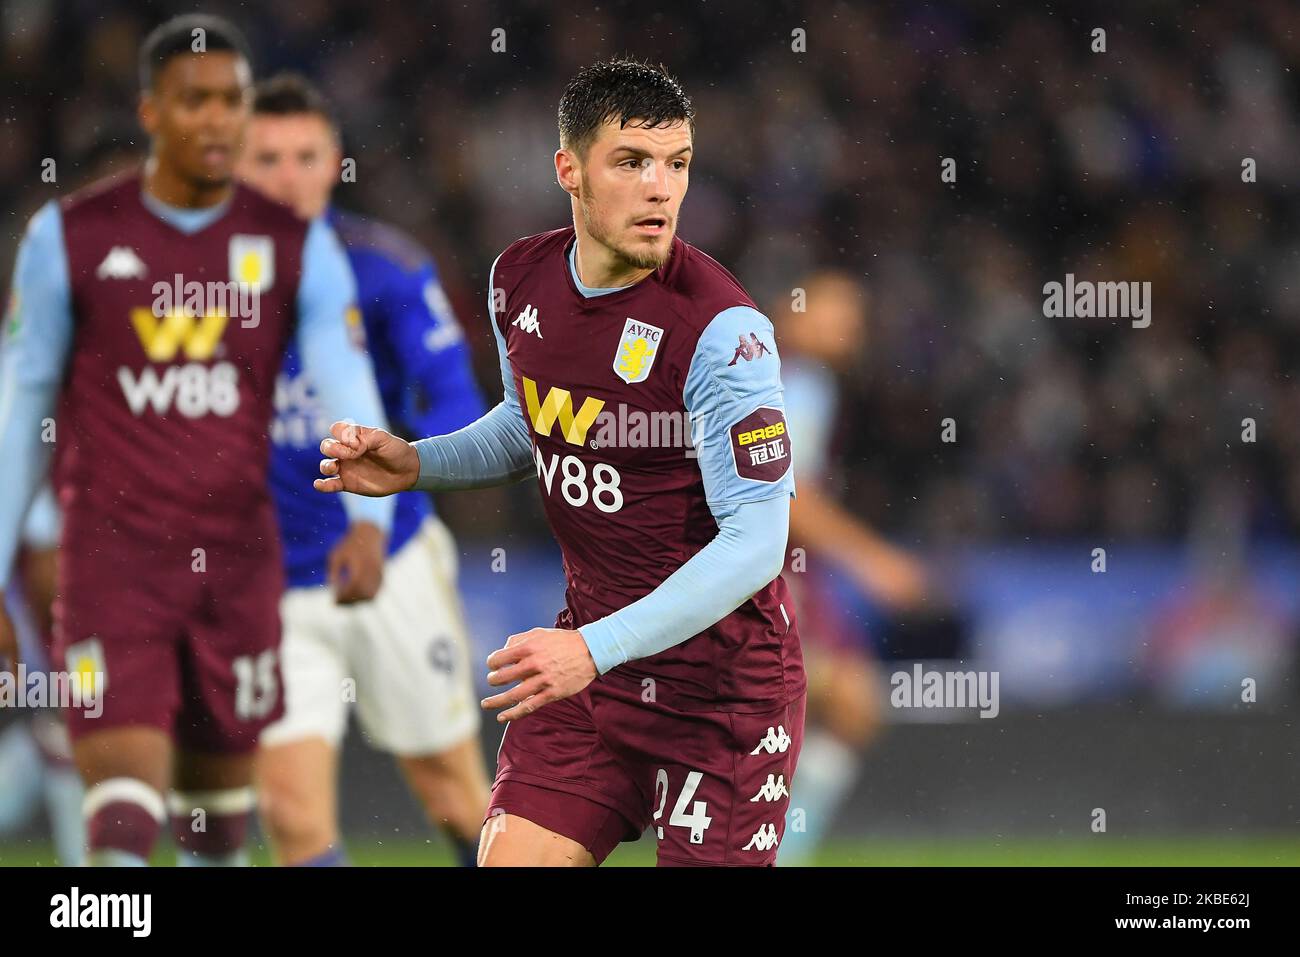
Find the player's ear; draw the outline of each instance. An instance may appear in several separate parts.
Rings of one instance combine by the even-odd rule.
[[[137,116],[142,127],[147,134],[152,137],[156,134],[157,120],[157,108],[154,94],[147,90],[141,93],[137,109]]]
[[[562,148],[556,151],[554,159],[558,184],[568,193],[576,198],[578,194],[580,179],[580,172],[574,156],[569,150]]]

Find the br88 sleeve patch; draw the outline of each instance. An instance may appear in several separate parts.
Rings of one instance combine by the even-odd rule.
[[[729,429],[736,473],[742,478],[769,483],[776,482],[786,474],[791,462],[789,437],[783,411],[772,407],[759,407]]]

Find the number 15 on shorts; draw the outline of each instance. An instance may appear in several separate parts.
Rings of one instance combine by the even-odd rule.
[[[696,846],[703,843],[705,832],[713,821],[707,814],[706,801],[695,800],[688,815],[687,810],[703,777],[703,772],[691,771],[686,774],[685,782],[668,821],[668,826],[682,826],[690,829],[689,841]],[[652,817],[656,823],[656,836],[661,842],[665,837],[664,826],[660,823],[669,793],[669,776],[666,769],[661,768],[656,771],[655,792],[657,807]]]

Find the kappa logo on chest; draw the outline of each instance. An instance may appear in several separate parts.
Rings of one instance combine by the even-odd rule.
[[[658,354],[665,334],[663,329],[631,318],[627,318],[613,358],[613,370],[626,383],[633,384],[645,381],[648,377]]]

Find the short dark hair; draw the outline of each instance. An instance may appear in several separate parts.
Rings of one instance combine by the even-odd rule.
[[[694,136],[694,109],[679,82],[662,67],[624,58],[597,62],[584,68],[570,81],[561,98],[558,113],[561,146],[583,155],[594,140],[600,127],[609,120],[616,119],[622,128],[635,119],[639,126],[652,128],[685,121]]]
[[[337,135],[338,125],[329,102],[319,89],[301,74],[287,71],[279,73],[256,85],[254,89],[252,111],[254,115],[286,116],[304,114],[316,115],[322,118]]]
[[[243,34],[229,21],[221,17],[203,14],[187,14],[175,17],[158,26],[147,36],[140,50],[138,63],[139,75],[142,90],[152,90],[157,76],[172,58],[196,52],[193,48],[195,30],[202,30],[204,37],[204,52],[233,51],[252,66],[251,50]]]

